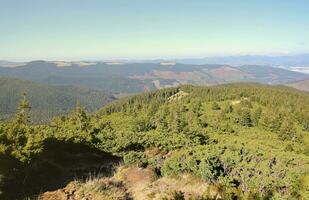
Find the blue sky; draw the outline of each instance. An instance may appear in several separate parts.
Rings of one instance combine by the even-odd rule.
[[[179,0],[0,0],[0,60],[65,59],[65,60],[88,59],[144,58],[161,58],[200,57],[216,55],[262,54],[293,54],[309,52],[309,1],[304,0]]]

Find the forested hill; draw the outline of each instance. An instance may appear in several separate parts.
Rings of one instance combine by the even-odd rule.
[[[268,66],[247,65],[241,66],[234,66],[222,64],[206,64],[202,65],[182,64],[173,62],[159,61],[155,63],[136,63],[106,62],[60,62],[35,61],[21,64],[14,67],[0,67],[0,76],[10,77],[44,83],[52,85],[77,85],[86,87],[97,90],[106,91],[114,93],[135,93],[142,92],[146,90],[152,90],[175,86],[182,84],[205,85],[212,85],[235,82],[257,82],[267,84],[280,84],[308,79],[309,75]]]
[[[31,120],[35,122],[43,122],[55,116],[66,114],[75,107],[76,103],[80,102],[83,107],[85,107],[87,111],[92,112],[115,99],[110,94],[81,87],[69,86],[51,86],[44,84],[9,78],[0,78],[0,119],[5,119],[14,115],[17,111],[18,103],[22,98],[24,93],[31,102],[32,111],[31,112]]]
[[[60,189],[63,185],[55,185],[55,181],[63,180],[66,184],[70,179],[63,178],[64,174],[73,174],[89,165],[94,160],[82,159],[72,162],[67,162],[76,153],[76,149],[85,151],[85,146],[93,150],[92,154],[88,151],[86,155],[113,154],[124,161],[114,175],[108,178],[98,177],[85,182],[81,180],[70,183],[67,188],[54,193],[43,194],[42,199],[52,199],[53,195],[73,195],[77,198],[100,199],[154,199],[304,199],[308,199],[309,173],[309,94],[286,87],[251,84],[230,84],[210,87],[184,86],[159,90],[155,92],[149,92],[115,101],[105,106],[95,114],[89,115],[81,107],[77,107],[66,117],[55,118],[50,124],[38,126],[28,125],[26,120],[27,112],[27,102],[21,102],[22,109],[12,121],[0,124],[0,165],[0,189],[3,199],[10,199],[17,195],[28,195],[55,189]],[[76,148],[70,149],[77,145],[83,145]],[[13,193],[11,188],[18,188]]]

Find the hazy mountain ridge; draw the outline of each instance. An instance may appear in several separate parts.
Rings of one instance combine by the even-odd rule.
[[[185,59],[176,59],[177,62],[191,64],[212,64],[216,63],[233,65],[258,65],[279,66],[304,66],[308,67],[309,65],[309,54],[301,54],[299,55],[280,55],[276,56],[256,55],[252,55],[230,56],[218,56],[201,58],[189,59],[191,58]]]
[[[299,90],[301,90],[309,92],[309,79],[305,80],[303,80],[291,83],[285,84],[288,86],[295,88]]]
[[[169,62],[147,63],[121,63],[113,64],[102,62],[84,62],[60,63],[63,67],[59,67],[59,62],[33,61],[23,66],[11,68],[0,67],[0,76],[10,77],[57,85],[77,85],[87,87],[98,90],[107,91],[114,93],[135,93],[153,89],[174,86],[181,84],[212,85],[223,83],[236,82],[257,82],[271,84],[281,84],[306,79],[309,75],[290,71],[284,69],[253,65],[247,65],[237,66],[212,64],[198,65]]]

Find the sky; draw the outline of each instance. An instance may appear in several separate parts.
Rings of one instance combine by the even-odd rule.
[[[51,60],[116,59],[124,58],[132,59],[202,57],[218,55],[248,55],[298,54],[309,52],[309,0],[304,0],[0,0],[0,60],[25,60],[44,59]]]

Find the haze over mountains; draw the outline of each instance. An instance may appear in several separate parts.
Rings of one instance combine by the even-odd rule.
[[[248,65],[256,59],[260,60],[260,64],[264,64],[271,60],[279,60],[283,61],[294,60],[291,58],[274,59],[269,58],[263,63],[263,59],[252,57],[247,59],[247,65],[235,65],[242,62],[236,63],[237,57],[231,57],[223,59],[203,60],[190,61],[188,60],[176,61],[153,60],[151,61],[107,61],[103,62],[87,61],[72,62],[64,61],[35,61],[22,63],[18,62],[0,61],[0,89],[1,93],[0,104],[0,119],[6,119],[15,113],[19,101],[22,97],[22,93],[27,93],[33,106],[32,119],[35,122],[43,122],[57,115],[68,113],[78,101],[90,112],[95,110],[118,97],[137,93],[186,84],[199,85],[207,86],[235,82],[257,82],[265,84],[284,84],[305,91],[309,91],[309,74],[296,72],[281,68],[262,65]],[[224,63],[222,64],[200,64],[201,61],[211,63]],[[299,61],[305,66],[306,60]],[[244,57],[238,59],[244,63]]]
[[[308,67],[309,65],[309,54],[301,54],[297,55],[277,55],[279,56],[271,55],[252,55],[230,56],[220,56],[208,57],[196,59],[178,59],[177,61],[182,63],[199,64],[212,64],[216,63],[233,65],[257,65],[278,66],[291,66]]]
[[[275,67],[271,67],[262,65],[247,65],[209,64],[184,64],[171,61],[131,63],[123,62],[66,62],[32,61],[22,65],[14,63],[13,64],[5,63],[0,68],[0,76],[23,79],[54,85],[75,85],[82,86],[97,90],[106,91],[113,93],[134,93],[184,84],[207,85],[212,85],[233,82],[257,82],[269,84],[283,84],[308,79],[309,75]],[[15,65],[17,67],[7,67]]]
[[[210,0],[163,0],[147,1],[143,0],[111,1],[60,0],[28,1],[8,0],[0,3],[0,200],[309,200],[309,0],[278,1]]]
[[[297,89],[309,92],[309,79],[305,80],[304,80],[291,83],[287,84],[287,86],[293,87]]]

